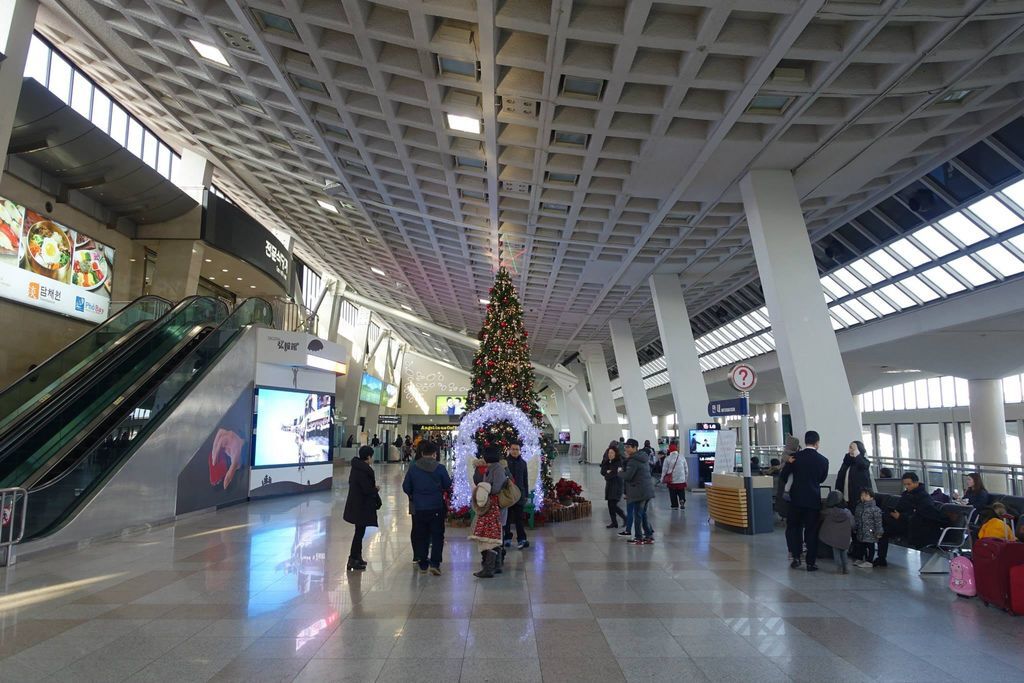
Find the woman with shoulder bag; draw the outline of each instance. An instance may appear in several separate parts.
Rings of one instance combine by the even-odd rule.
[[[362,558],[362,543],[367,527],[378,526],[377,511],[383,504],[376,484],[374,471],[369,462],[375,453],[371,446],[361,446],[357,456],[352,459],[349,477],[349,488],[343,515],[344,520],[354,525],[355,529],[346,570],[364,571],[368,565]]]
[[[669,489],[671,509],[685,509],[685,496],[688,478],[688,466],[684,456],[677,450],[669,454],[664,460],[662,481]]]

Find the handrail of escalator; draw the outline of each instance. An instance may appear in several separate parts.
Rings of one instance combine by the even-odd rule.
[[[89,370],[90,364],[104,351],[123,341],[126,334],[137,329],[139,324],[152,321],[159,318],[172,308],[173,304],[165,299],[155,296],[144,296],[138,298],[109,318],[31,369],[24,375],[0,391],[0,431],[15,419],[48,398],[63,385],[71,385]]]
[[[133,337],[114,354],[104,354],[84,380],[48,401],[27,420],[18,421],[8,426],[6,433],[0,433],[0,486],[20,485],[32,470],[57,453],[68,440],[77,438],[77,432],[92,419],[88,414],[102,411],[110,403],[122,400],[120,392],[134,383],[137,377],[149,370],[147,354],[165,352],[176,344],[176,339],[196,324],[209,323],[218,324],[229,315],[224,302],[208,297],[192,296],[184,299],[141,334]]]
[[[163,420],[187,395],[190,390],[246,327],[255,324],[273,326],[273,307],[261,298],[250,298],[240,303],[227,318],[176,364],[173,370],[136,400],[127,400],[118,408],[121,417],[102,439],[96,440],[81,453],[67,456],[75,458],[75,464],[52,479],[31,489],[26,538],[31,539],[54,531],[66,522],[70,512],[87,502],[91,497]]]

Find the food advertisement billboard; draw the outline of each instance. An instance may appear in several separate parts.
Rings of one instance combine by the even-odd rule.
[[[94,240],[82,233],[57,223],[13,201],[0,197],[0,297],[60,314],[94,322],[103,322],[109,315],[115,251],[110,247]]]

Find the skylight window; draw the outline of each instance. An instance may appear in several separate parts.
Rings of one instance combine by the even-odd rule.
[[[569,208],[566,204],[546,202],[541,202],[541,209],[553,212],[560,213],[567,213]]]
[[[936,231],[933,227],[927,226],[913,233],[913,237],[920,242],[937,257],[944,256],[957,250],[955,245]]]
[[[286,17],[282,16],[261,9],[251,8],[252,13],[262,31],[274,32],[298,39],[298,34],[292,21]]]
[[[327,95],[327,90],[323,83],[317,80],[289,72],[289,76],[295,86],[303,90],[310,92]]]
[[[575,185],[578,181],[578,175],[574,174],[558,172],[547,172],[547,180],[552,183]]]
[[[991,266],[1003,276],[1006,277],[1024,272],[1024,262],[1001,245],[993,245],[982,250],[976,253],[987,263]]]
[[[878,290],[880,294],[886,297],[896,305],[902,309],[908,308],[916,305],[915,301],[896,285],[889,285]]]
[[[969,219],[960,212],[956,212],[938,223],[957,239],[965,245],[971,245],[984,239],[989,236]]]
[[[1001,202],[993,196],[989,196],[969,206],[968,209],[995,231],[1001,233],[1018,226],[1024,221],[1012,212]]]
[[[333,213],[337,213],[339,212],[336,206],[332,203],[320,199],[316,199],[318,205],[325,210]]]
[[[962,276],[973,286],[979,286],[994,281],[995,277],[976,262],[969,256],[964,256],[949,263],[948,266],[957,272]]]
[[[860,321],[854,316],[842,305],[838,305],[831,308],[832,313],[838,317],[846,326],[850,326],[858,324]]]
[[[860,259],[850,264],[849,267],[872,285],[876,284],[885,279],[881,273],[868,262],[864,259]]]
[[[478,159],[472,157],[456,156],[455,158],[457,166],[462,167],[475,168],[484,169],[486,165],[484,160]]]
[[[572,132],[558,130],[554,130],[552,134],[552,143],[560,145],[576,147],[586,147],[588,140],[588,134]]]
[[[905,272],[906,268],[901,264],[892,256],[888,252],[883,249],[872,253],[870,256],[870,260],[875,266],[880,268],[885,273],[890,276],[899,274]]]
[[[883,316],[896,312],[896,309],[875,292],[868,292],[861,297],[862,301],[875,310]]]
[[[938,101],[944,104],[958,104],[963,102],[972,94],[973,90],[969,89],[961,89],[957,90],[951,90],[943,94]]]
[[[189,41],[199,55],[205,59],[226,67],[231,66],[220,50],[215,46],[192,39],[189,39]]]
[[[916,267],[928,262],[931,260],[919,249],[907,239],[903,238],[895,242],[889,246],[890,250],[910,264],[911,267]]]
[[[595,79],[568,75],[563,75],[562,82],[561,94],[573,97],[597,100],[601,98],[605,84],[604,80]]]
[[[857,299],[849,301],[845,304],[851,311],[863,320],[867,321],[877,318],[877,314],[872,311],[862,303],[861,299]]]
[[[899,284],[903,286],[919,299],[923,302],[928,302],[937,299],[939,296],[935,290],[922,280],[916,276],[911,276],[900,281]]]
[[[855,277],[847,268],[841,268],[833,273],[832,277],[836,279],[848,288],[852,292],[856,292],[864,289],[866,285]]]
[[[1004,195],[1019,206],[1018,207],[1024,208],[1024,180],[1022,180],[1006,188],[1002,191]]]
[[[757,94],[752,99],[746,110],[747,113],[756,114],[763,114],[780,115],[788,108],[795,98],[789,95],[775,94]]]
[[[923,272],[922,275],[930,281],[947,295],[958,292],[963,291],[966,287],[941,267],[935,267]]]
[[[467,61],[438,55],[437,60],[438,68],[440,75],[447,76],[455,76],[477,80],[479,76],[479,63],[474,61]]]
[[[479,118],[449,113],[446,115],[448,126],[451,130],[479,135],[482,128],[481,122]]]

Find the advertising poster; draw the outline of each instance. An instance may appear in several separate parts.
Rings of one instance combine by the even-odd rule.
[[[259,387],[256,394],[255,441],[253,451],[253,467],[257,468],[327,463],[331,461],[330,435],[334,398],[333,394]]]
[[[438,395],[436,398],[435,413],[441,415],[457,416],[465,413],[467,397],[464,395]]]
[[[383,390],[383,382],[379,379],[364,372],[362,379],[360,389],[360,400],[372,404],[380,404]]]
[[[84,234],[54,222],[10,200],[0,197],[0,296],[14,301],[57,313],[95,322],[102,322],[108,318],[115,252],[112,248],[96,241]]]
[[[216,428],[209,434],[178,476],[176,515],[242,501],[248,497],[249,481],[248,460],[251,425],[252,387],[247,387],[236,399]]]
[[[384,383],[381,399],[381,406],[388,408],[398,408],[399,393],[399,389],[396,385]]]

